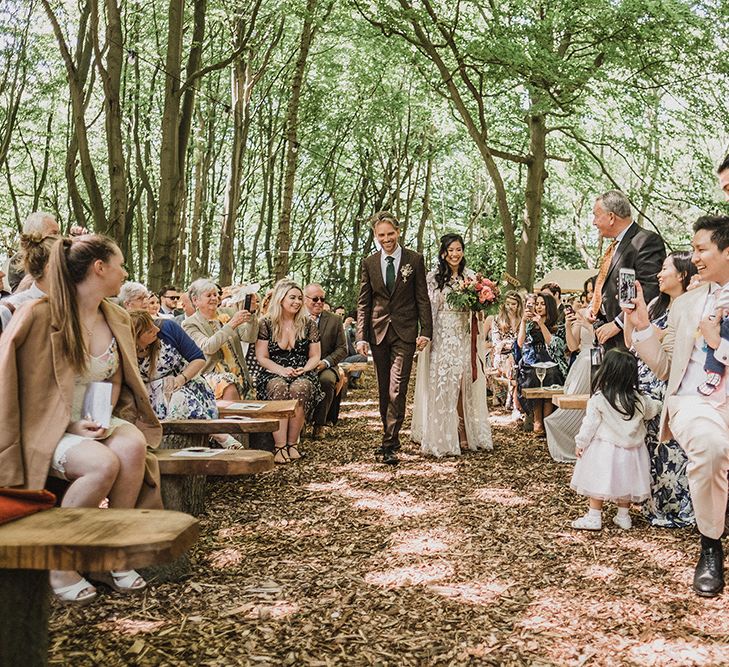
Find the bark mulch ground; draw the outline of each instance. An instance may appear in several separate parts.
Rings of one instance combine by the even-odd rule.
[[[522,432],[504,417],[493,416],[495,450],[437,461],[422,458],[410,442],[403,447],[403,464],[393,470],[374,462],[372,453],[380,430],[372,379],[350,394],[340,424],[324,442],[304,444],[308,458],[252,480],[211,480],[207,515],[202,518],[202,537],[192,552],[193,576],[181,583],[152,586],[142,598],[124,598],[107,591],[87,609],[55,608],[51,623],[51,664],[80,665],[706,665],[729,664],[729,616],[726,597],[702,601],[689,591],[698,540],[692,532],[652,529],[634,512],[634,530],[625,532],[612,525],[610,508],[601,534],[572,531],[568,522],[584,511],[584,503],[567,488],[572,467],[551,461],[544,441]]]

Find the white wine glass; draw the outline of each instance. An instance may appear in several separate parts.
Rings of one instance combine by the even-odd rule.
[[[547,369],[543,367],[537,367],[536,370],[536,375],[540,382],[540,389],[543,389],[543,382],[546,375],[546,371]]]

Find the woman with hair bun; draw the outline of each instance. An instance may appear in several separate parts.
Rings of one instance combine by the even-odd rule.
[[[14,313],[20,306],[33,300],[47,296],[49,283],[46,271],[52,248],[58,238],[57,234],[44,234],[38,231],[21,235],[21,251],[22,265],[26,275],[33,280],[28,288],[7,297],[0,302],[0,331],[6,330]]]
[[[126,277],[121,251],[112,240],[100,235],[87,235],[72,239],[65,238],[54,243],[48,267],[49,296],[22,308],[0,340],[0,419],[0,486],[41,489],[50,475],[70,482],[60,506],[97,508],[106,497],[112,508],[161,507],[158,470],[146,457],[147,444],[158,445],[162,431],[151,406],[137,366],[134,341],[128,314],[107,299],[116,295]],[[85,604],[96,598],[96,589],[75,571],[52,571],[50,577],[55,596],[64,603]],[[106,424],[83,412],[84,399],[91,383],[110,383],[112,415]],[[139,593],[147,584],[134,570],[90,574],[88,578],[104,582],[121,593]]]
[[[458,234],[446,234],[441,238],[437,268],[429,272],[426,279],[431,303],[433,323],[433,341],[419,353],[412,424],[412,440],[421,444],[421,453],[438,457],[461,454],[464,449],[476,450],[493,448],[486,396],[486,380],[481,365],[477,362],[478,372],[476,380],[472,381],[471,338],[471,313],[466,310],[456,310],[448,303],[447,296],[460,279],[475,277],[475,273],[466,267],[464,239]]]

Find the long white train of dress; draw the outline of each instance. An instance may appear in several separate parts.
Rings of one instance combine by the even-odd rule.
[[[447,285],[440,291],[435,281],[435,270],[427,275],[427,280],[433,315],[433,339],[427,349],[418,353],[416,382],[411,435],[413,441],[421,444],[421,453],[439,457],[462,454],[458,436],[458,414],[457,410],[459,391],[462,397],[466,436],[469,450],[489,449],[493,447],[487,400],[485,369],[484,337],[479,330],[478,373],[476,381],[472,382],[471,363],[471,312],[452,310],[445,299],[451,288]]]

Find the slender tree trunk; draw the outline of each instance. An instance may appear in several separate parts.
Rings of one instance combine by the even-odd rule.
[[[313,33],[313,16],[318,0],[308,0],[299,45],[298,55],[293,75],[290,95],[286,118],[286,162],[281,214],[279,220],[279,226],[276,246],[277,254],[274,272],[274,276],[277,281],[286,276],[289,270],[291,237],[291,220],[295,179],[298,156],[298,117],[302,87]]]

